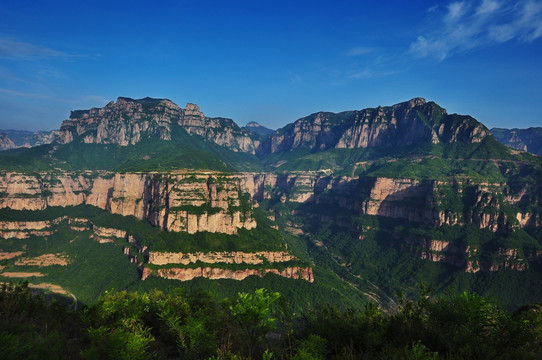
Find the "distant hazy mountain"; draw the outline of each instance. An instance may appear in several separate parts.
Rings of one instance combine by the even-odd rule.
[[[48,144],[54,141],[59,132],[58,130],[48,131],[36,131],[36,132],[21,130],[14,130],[11,129],[7,130],[0,130],[0,150],[5,150],[23,147],[27,148],[41,145]]]
[[[263,126],[256,122],[253,121],[248,123],[243,128],[248,131],[259,135],[265,138],[267,137],[275,131],[273,130]]]
[[[496,137],[498,141],[507,146],[519,150],[527,151],[537,155],[542,156],[542,127],[532,127],[525,129],[521,129],[513,128],[515,129],[493,128],[491,130],[492,134]]]

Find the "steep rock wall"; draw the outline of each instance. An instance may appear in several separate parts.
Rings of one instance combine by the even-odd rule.
[[[287,252],[257,252],[253,253],[241,252],[211,252],[205,253],[201,252],[191,253],[154,252],[153,252],[149,252],[149,258],[148,262],[155,265],[178,264],[187,265],[191,263],[201,262],[211,264],[217,263],[232,264],[262,264],[265,262],[273,263],[278,262],[285,262],[296,259],[294,256]]]
[[[50,206],[74,206],[82,204],[93,205],[116,214],[129,215],[147,219],[154,225],[169,231],[173,231],[194,233],[198,231],[221,232],[234,235],[240,227],[251,229],[256,226],[251,209],[252,203],[241,198],[241,189],[235,176],[210,173],[171,174],[130,174],[94,173],[72,174],[68,173],[31,175],[9,172],[0,175],[0,208],[9,208],[17,210],[42,210]]]
[[[295,279],[302,279],[310,282],[314,281],[312,270],[311,268],[293,267],[288,267],[281,270],[275,269],[253,269],[235,270],[212,267],[198,267],[196,268],[180,268],[154,269],[144,268],[142,277],[143,281],[151,275],[159,276],[163,278],[184,281],[188,281],[200,277],[207,278],[213,280],[224,279],[243,280],[250,276],[255,276],[262,277],[266,274],[275,274],[283,277]]]

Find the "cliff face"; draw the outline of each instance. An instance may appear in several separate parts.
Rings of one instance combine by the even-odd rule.
[[[463,269],[467,272],[471,273],[475,273],[479,271],[492,272],[506,269],[520,271],[524,271],[528,269],[530,265],[528,260],[534,261],[538,261],[542,255],[538,252],[534,251],[526,256],[522,255],[519,249],[515,248],[498,248],[495,252],[492,260],[484,259],[480,258],[480,249],[466,245],[453,244],[447,241],[435,240],[408,239],[404,249],[416,256],[434,262],[438,262],[450,264]]]
[[[180,268],[154,269],[144,268],[142,279],[145,280],[149,275],[153,275],[168,279],[187,281],[200,277],[207,278],[213,280],[224,279],[243,280],[250,276],[257,276],[261,277],[267,274],[275,274],[283,277],[295,279],[302,279],[310,282],[314,281],[312,270],[310,267],[287,267],[281,270],[275,269],[251,269],[235,270],[212,267],[199,267],[195,268]]]
[[[87,143],[129,145],[133,145],[148,137],[158,138],[164,140],[172,140],[172,129],[174,124],[179,125],[190,134],[197,134],[214,142],[219,145],[227,147],[235,151],[253,152],[259,143],[252,140],[249,133],[241,129],[231,119],[205,117],[197,105],[188,103],[184,110],[169,100],[145,98],[138,100],[120,97],[116,102],[111,102],[102,108],[93,108],[89,110],[72,111],[69,119],[62,123],[57,141],[62,144],[71,142],[78,138]]]
[[[93,108],[89,110],[72,111],[69,119],[62,122],[58,143],[69,143],[81,135],[84,143],[112,143],[125,146],[139,142],[143,136],[155,136],[164,140],[171,140],[171,123],[179,116],[180,108],[169,100],[161,100],[157,101],[148,98],[137,101],[122,97],[117,99],[116,103],[110,102],[103,108]]]
[[[49,206],[73,206],[81,204],[93,205],[116,214],[135,216],[142,219],[148,219],[151,224],[169,231],[194,233],[200,231],[235,234],[239,228],[251,229],[257,226],[252,214],[252,201],[271,199],[305,205],[295,210],[308,216],[322,216],[312,212],[312,204],[322,207],[345,209],[359,215],[375,215],[438,227],[445,225],[472,225],[495,232],[519,228],[538,227],[541,223],[540,214],[532,210],[540,206],[540,185],[527,183],[521,186],[512,186],[502,183],[483,183],[475,184],[470,181],[448,181],[382,178],[326,176],[308,172],[292,174],[248,173],[235,174],[195,172],[185,172],[176,174],[118,174],[108,173],[94,174],[88,173],[52,175],[44,173],[37,175],[6,173],[0,176],[0,208],[42,210]],[[251,198],[243,198],[242,193],[248,193]]]
[[[504,183],[485,183],[475,184],[468,180],[462,182],[455,180],[448,181],[405,179],[396,179],[380,177],[364,177],[354,178],[343,176],[327,176],[309,172],[292,174],[246,174],[241,180],[241,185],[256,201],[277,198],[284,202],[328,205],[345,209],[364,215],[376,215],[390,218],[401,219],[434,226],[475,224],[479,229],[488,229],[494,232],[515,226],[524,227],[534,227],[540,225],[541,220],[536,213],[518,206],[523,203],[529,203],[534,207],[539,206],[540,188],[535,183],[512,188]]]
[[[301,119],[277,131],[266,140],[258,150],[260,154],[290,151],[300,148],[316,150],[323,150],[333,148],[366,148],[371,147],[392,148],[429,143],[479,142],[490,133],[487,128],[469,116],[448,115],[446,111],[433,102],[427,103],[423,98],[415,98],[411,100],[388,107],[344,112],[336,114],[332,113],[320,112]]]
[[[235,251],[233,252],[211,252],[205,253],[201,252],[191,253],[157,252],[148,252],[149,263],[155,265],[178,264],[188,265],[192,263],[201,262],[211,264],[217,263],[230,264],[263,264],[264,262],[275,263],[280,263],[290,261],[296,258],[289,253],[284,251],[278,252],[257,252],[251,253]]]
[[[144,266],[142,278],[144,280],[151,275],[171,279],[186,281],[199,277],[204,277],[210,279],[224,279],[243,280],[249,276],[257,276],[261,277],[267,274],[275,274],[287,278],[302,279],[310,282],[314,282],[312,268],[287,264],[297,258],[286,251],[270,252],[257,252],[253,253],[241,252],[205,252],[189,253],[150,252],[148,254],[148,264],[158,266],[154,267]],[[238,269],[228,268],[223,265],[241,265]],[[208,264],[205,266],[186,266],[191,264]],[[257,265],[257,268],[242,268],[244,266]]]
[[[359,238],[363,239],[365,230],[351,222],[330,218],[329,211],[324,214],[319,209],[334,209],[338,212],[347,211],[354,215],[373,215],[406,221],[410,224],[423,224],[437,230],[445,225],[468,225],[495,233],[506,233],[519,228],[534,228],[540,226],[542,214],[534,209],[540,208],[541,190],[539,184],[525,183],[520,186],[503,183],[474,183],[470,180],[452,180],[448,181],[359,177],[361,178],[325,176],[314,173],[298,173],[294,174],[246,174],[241,184],[256,200],[271,199],[300,204],[294,213],[317,222],[332,222],[349,230],[359,232]],[[481,257],[481,244],[456,243],[419,236],[403,235],[395,240],[403,249],[422,259],[451,264],[468,272],[487,271],[496,271],[501,269],[526,270],[530,262],[542,260],[540,253],[532,249],[512,248],[500,247]],[[389,237],[397,236],[389,233]]]
[[[232,150],[251,153],[255,153],[255,149],[259,146],[260,142],[251,138],[250,133],[242,129],[230,119],[222,118],[209,118],[204,116],[197,105],[193,104],[187,104],[184,115],[179,118],[178,124],[184,128],[189,134],[196,134],[208,139],[219,145],[224,146]]]
[[[42,210],[49,206],[74,206],[82,204],[93,205],[116,214],[125,215],[132,215],[142,219],[147,219],[155,226],[171,231],[194,233],[198,231],[219,232],[230,234],[236,234],[238,228],[252,229],[257,225],[252,215],[251,203],[246,201],[240,196],[241,190],[235,177],[208,173],[167,175],[151,174],[115,174],[105,173],[101,175],[89,174],[54,174],[26,175],[18,173],[5,173],[0,178],[0,208],[10,208],[16,210]]]

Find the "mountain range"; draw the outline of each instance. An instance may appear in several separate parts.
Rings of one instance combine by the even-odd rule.
[[[35,284],[53,284],[84,301],[91,301],[110,288],[144,290],[151,288],[205,287],[225,296],[244,288],[263,285],[286,294],[297,306],[329,299],[348,305],[372,301],[392,308],[398,289],[412,295],[420,281],[434,285],[439,292],[451,287],[497,297],[510,308],[542,300],[542,160],[537,156],[503,146],[496,138],[521,138],[526,145],[519,150],[533,151],[536,138],[514,129],[516,136],[502,135],[505,131],[490,129],[469,115],[450,114],[438,104],[418,98],[390,106],[336,113],[316,112],[274,131],[252,122],[241,128],[231,119],[206,117],[194,103],[183,108],[166,99],[133,99],[121,97],[102,108],[73,111],[58,130],[41,137],[43,145],[0,152],[0,258],[3,262],[0,276],[11,279],[23,276]],[[5,148],[30,141],[14,140],[12,132],[0,138]]]
[[[527,151],[542,157],[542,127],[532,127],[527,129],[521,129],[513,128],[515,129],[492,128],[491,132],[500,142],[509,147],[519,150]]]

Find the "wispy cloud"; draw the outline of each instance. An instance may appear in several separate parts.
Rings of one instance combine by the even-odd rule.
[[[20,58],[43,57],[65,57],[69,55],[61,51],[59,51],[45,47],[24,42],[15,41],[4,37],[0,37],[0,58]]]
[[[374,49],[367,47],[360,46],[358,47],[354,47],[348,50],[345,54],[347,56],[356,56],[365,55],[373,52],[375,50]]]
[[[303,82],[303,78],[298,74],[290,71],[288,71],[288,75],[290,78],[290,82],[294,84],[301,83]]]
[[[15,97],[32,99],[39,100],[43,100],[52,101],[60,103],[79,105],[82,104],[85,106],[94,106],[97,104],[105,104],[109,101],[106,97],[99,95],[82,95],[71,98],[60,97],[54,95],[50,95],[43,93],[25,91],[21,91],[5,88],[0,88],[0,96]]]
[[[447,12],[444,18],[445,22],[449,23],[453,23],[456,22],[461,19],[462,16],[466,13],[467,9],[467,5],[463,2],[452,2],[454,3],[450,3],[447,7]]]
[[[367,67],[368,68],[362,69],[364,70],[354,72],[347,76],[348,79],[357,80],[373,78],[378,78],[387,76],[391,75],[395,73],[395,71],[389,71]]]
[[[485,46],[492,45],[516,39],[523,42],[531,42],[542,37],[542,0],[523,0],[519,1],[507,0],[482,0],[475,2],[457,1],[448,4],[443,11],[439,8],[432,10],[432,16],[438,16],[439,20],[436,27],[428,30],[425,34],[421,35],[410,45],[409,52],[416,57],[434,57],[441,61],[454,54]]]
[[[19,97],[37,99],[58,100],[58,98],[42,94],[36,93],[18,91],[4,88],[0,88],[0,94]]]

